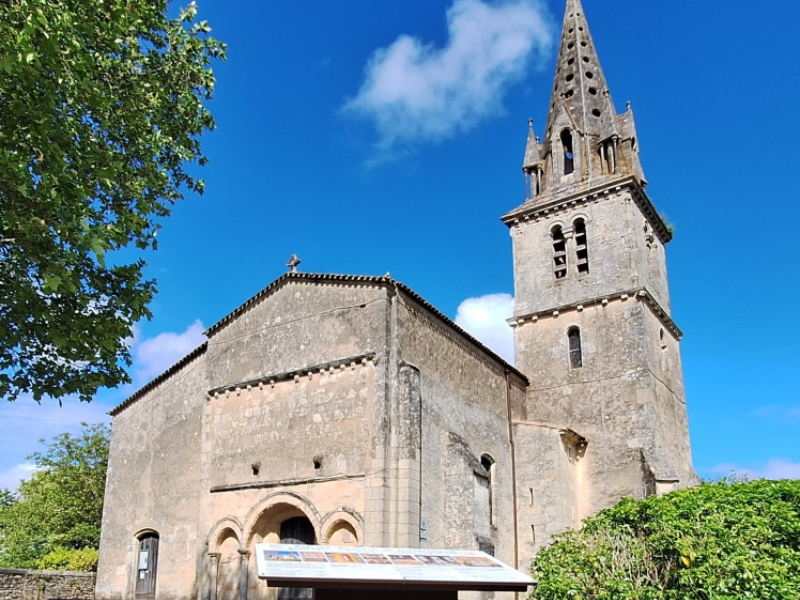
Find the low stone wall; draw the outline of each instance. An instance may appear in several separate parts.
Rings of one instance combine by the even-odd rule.
[[[0,569],[0,600],[93,600],[96,574],[88,573]]]

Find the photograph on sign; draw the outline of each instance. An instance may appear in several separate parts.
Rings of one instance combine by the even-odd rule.
[[[458,585],[460,581],[465,586],[479,584],[483,585],[496,584],[502,586],[524,586],[534,584],[532,579],[489,555],[478,551],[458,551],[419,549],[313,546],[278,544],[257,544],[256,549],[259,577],[267,580],[280,581],[285,585],[287,581],[345,584],[349,582],[354,585],[378,582],[405,584],[437,584]]]

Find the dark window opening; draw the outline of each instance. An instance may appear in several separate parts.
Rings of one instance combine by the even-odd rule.
[[[489,476],[489,517],[490,525],[494,525],[493,486],[494,488],[494,466],[495,462],[490,455],[483,455],[481,458],[481,464],[488,474]]]
[[[561,139],[564,157],[564,175],[568,175],[574,172],[574,165],[573,142],[571,133],[569,129],[566,129],[561,132]]]
[[[573,369],[582,368],[583,364],[582,357],[582,352],[580,331],[578,327],[573,327],[568,332],[570,367]]]
[[[584,274],[589,272],[588,246],[587,241],[587,233],[585,221],[582,219],[577,219],[574,224],[576,249],[576,261],[577,269],[579,274]]]
[[[553,263],[554,275],[557,280],[565,278],[567,274],[567,266],[566,243],[561,227],[556,226],[551,232],[553,243]]]

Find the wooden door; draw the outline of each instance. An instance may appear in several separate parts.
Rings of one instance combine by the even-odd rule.
[[[142,598],[146,599],[155,597],[159,538],[157,534],[146,534],[140,538],[138,557],[136,588],[136,598]]]
[[[282,523],[280,529],[280,533],[281,543],[290,544],[315,544],[315,535],[313,527],[309,520],[304,517],[296,517],[287,520]],[[279,600],[305,600],[314,598],[314,590],[309,588],[279,588],[278,597]]]

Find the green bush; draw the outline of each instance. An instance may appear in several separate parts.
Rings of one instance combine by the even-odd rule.
[[[93,572],[96,571],[99,555],[98,550],[92,548],[74,549],[69,549],[61,547],[54,549],[40,559],[38,568],[44,570]]]
[[[585,522],[582,530],[561,535],[533,561],[532,574],[540,582],[531,597],[539,600],[723,600],[749,598],[776,600],[797,600],[800,596],[800,481],[760,481],[744,483],[716,482],[644,500],[624,499],[616,506]]]

